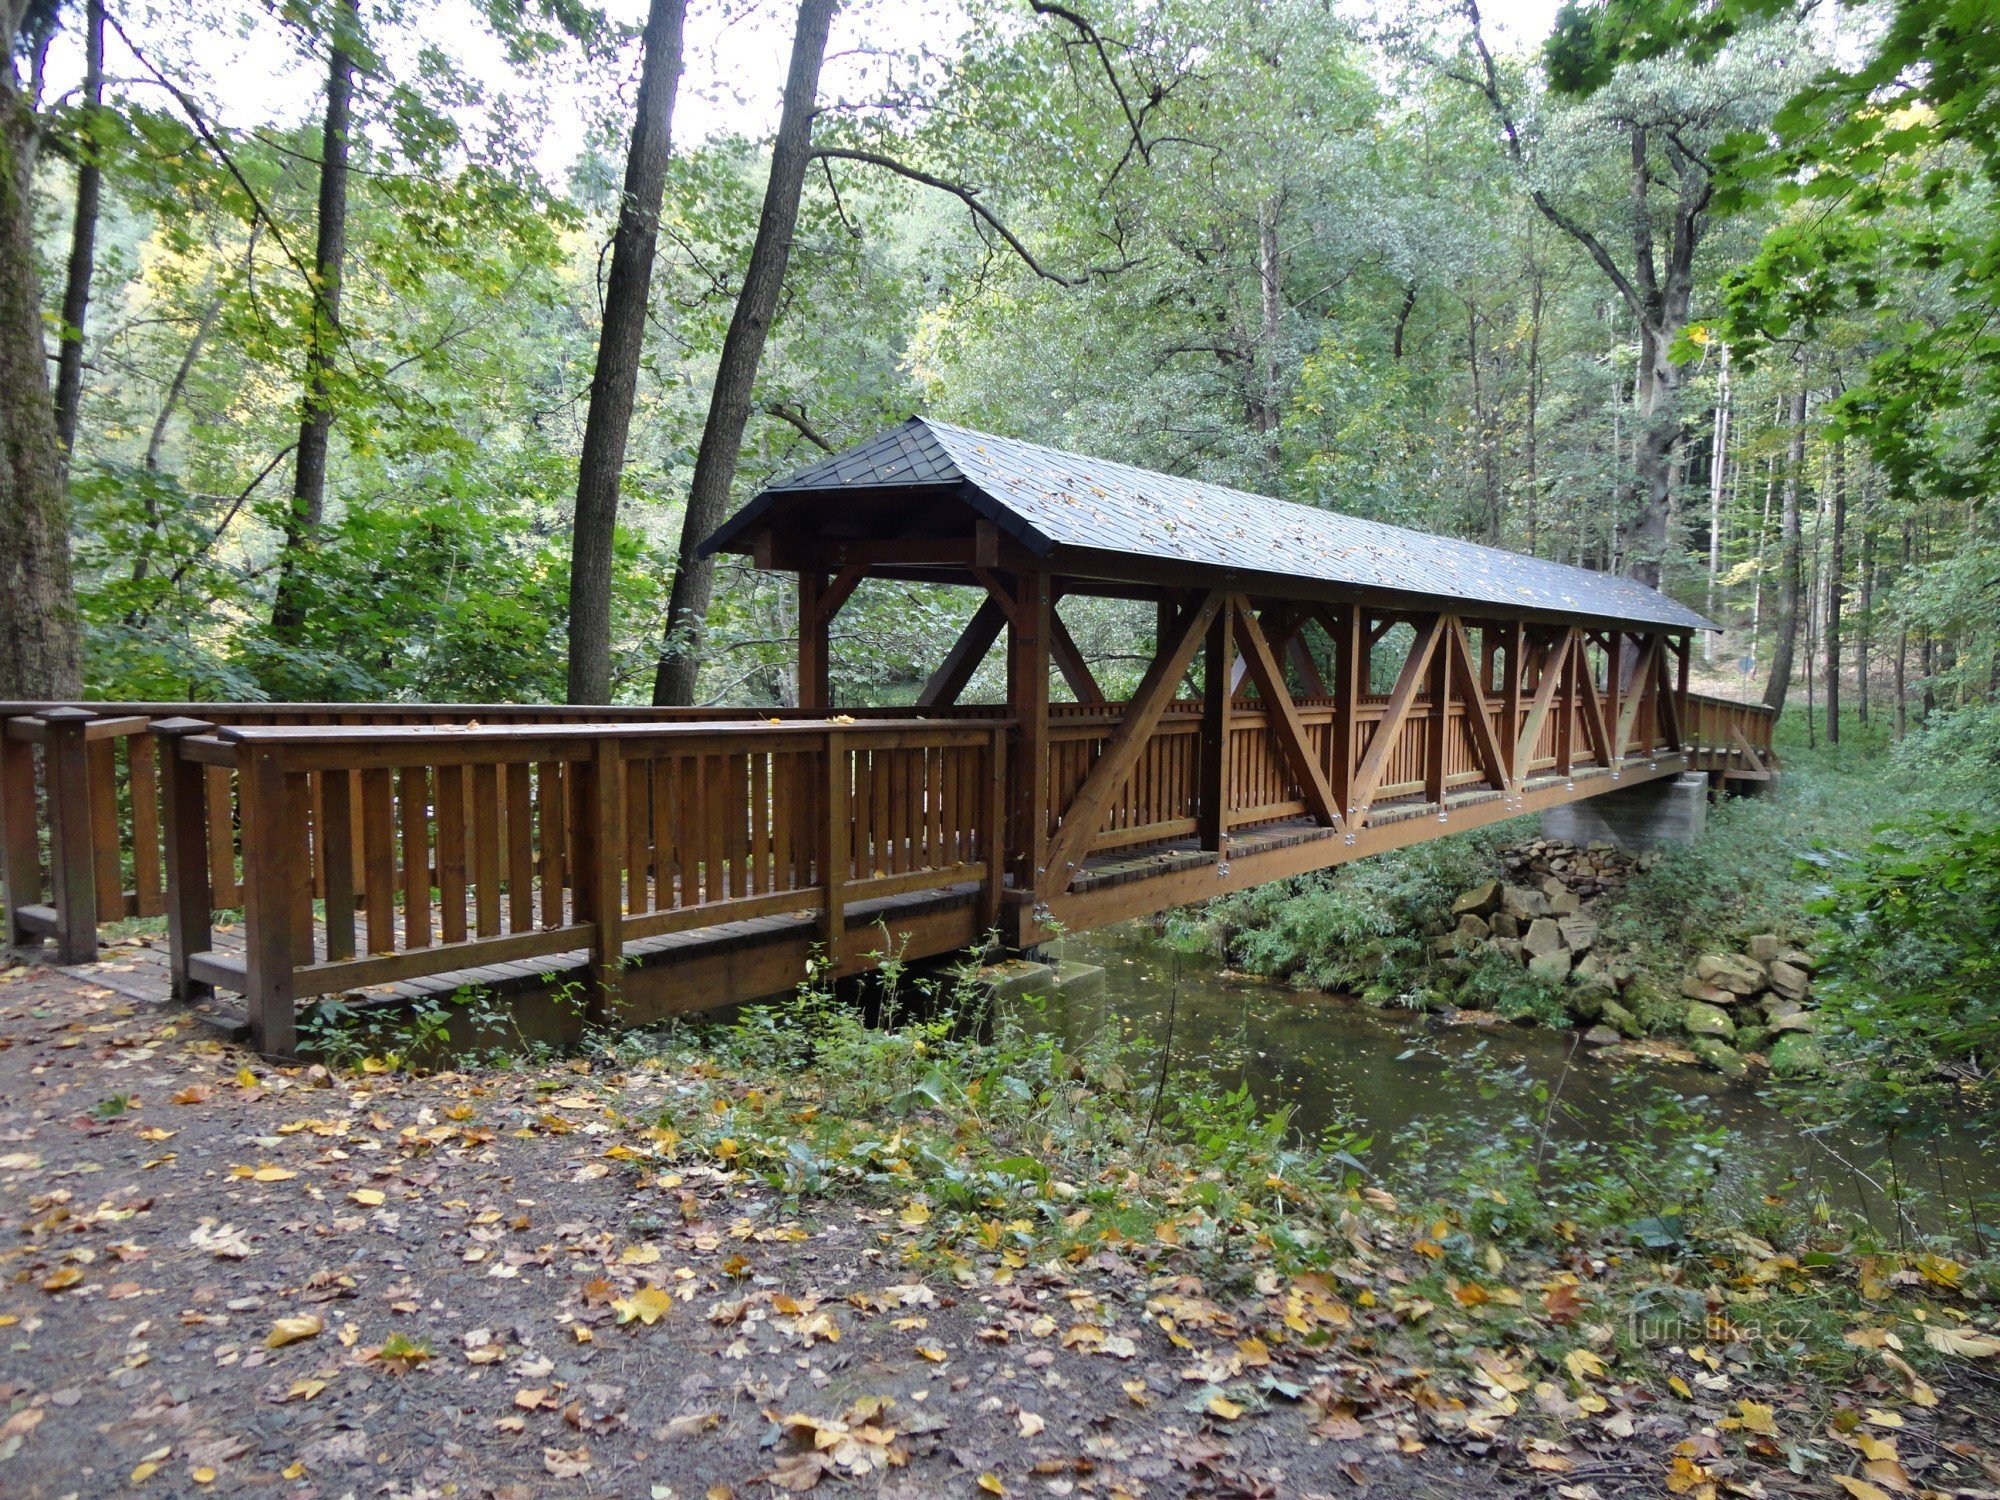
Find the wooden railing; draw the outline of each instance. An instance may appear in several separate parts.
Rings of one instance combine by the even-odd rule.
[[[760,723],[824,718],[818,711],[766,708],[569,707],[560,705],[460,704],[223,703],[113,701],[72,704],[0,702],[0,871],[7,881],[7,946],[49,939],[60,963],[85,963],[97,957],[100,925],[132,917],[159,917],[166,912],[159,767],[150,725],[163,719],[196,718],[222,729],[252,726],[506,726],[578,724]],[[235,873],[218,853],[215,862],[215,895],[222,908],[242,905]],[[926,719],[992,718],[994,709],[966,706],[922,711]],[[854,708],[844,716],[869,722],[910,717],[906,708]],[[211,782],[221,796],[222,772]]]
[[[570,783],[588,781],[586,741],[684,747],[624,755],[619,807],[646,809],[620,836],[628,938],[740,915],[812,908],[802,881],[817,852],[811,762],[836,735],[853,761],[852,880],[867,849],[869,881],[930,880],[941,865],[967,862],[959,843],[934,854],[930,815],[965,814],[965,746],[956,741],[872,747],[855,736],[933,734],[961,725],[988,747],[998,713],[991,707],[848,709],[849,728],[804,710],[597,708],[507,705],[110,703],[0,705],[0,828],[11,944],[51,939],[58,960],[78,964],[96,957],[100,923],[169,914],[169,795],[183,797],[183,824],[197,808],[206,890],[180,919],[206,932],[211,912],[245,907],[246,810],[239,761],[247,744],[285,745],[284,756],[368,751],[375,761],[316,764],[307,772],[311,903],[335,898],[310,966],[395,958],[420,974],[445,947],[502,940],[548,954],[555,929],[578,925],[571,902]],[[1182,700],[1163,714],[1089,843],[1095,853],[1192,835],[1201,811],[1201,704]],[[1232,705],[1224,826],[1241,827],[1297,816],[1307,804],[1256,697]],[[1682,730],[1701,768],[1761,771],[1769,765],[1773,714],[1762,706],[1688,695]],[[1046,802],[1053,832],[1122,716],[1124,705],[1052,705]],[[1429,782],[1433,717],[1420,697],[1385,761],[1376,803],[1422,798]],[[1524,764],[1529,776],[1597,763],[1577,704],[1558,699]],[[1474,788],[1483,775],[1463,703],[1451,703],[1445,716],[1444,786]],[[1301,696],[1295,707],[1319,766],[1333,775],[1334,700]],[[1367,753],[1389,700],[1371,693],[1355,704],[1357,755]],[[1651,703],[1640,703],[1625,750],[1632,755],[1666,743]],[[310,831],[328,819],[328,796],[354,829],[346,859]],[[1511,745],[1531,715],[1524,701],[1510,714],[1496,693],[1488,701],[1499,742]],[[752,807],[783,806],[760,865],[748,852],[760,834]],[[422,882],[399,852],[383,864],[382,841],[425,840]],[[304,983],[362,984],[390,967],[305,975]],[[181,837],[175,858],[191,877],[196,835]],[[473,742],[512,745],[479,761],[463,759]],[[166,750],[182,741],[187,769],[177,775]],[[1006,852],[983,842],[978,827],[975,863]],[[394,906],[395,946],[379,947]],[[741,858],[728,841],[740,823]]]
[[[152,725],[165,775],[167,910],[177,992],[220,986],[245,994],[258,1046],[272,1054],[291,1051],[297,999],[581,950],[587,955],[587,998],[601,1010],[614,995],[630,943],[751,918],[807,917],[837,955],[851,905],[874,898],[964,886],[974,890],[987,926],[997,919],[1003,866],[1005,720],[531,725],[508,727],[230,727],[173,717]],[[246,949],[239,955],[214,948],[212,914],[240,891]]]

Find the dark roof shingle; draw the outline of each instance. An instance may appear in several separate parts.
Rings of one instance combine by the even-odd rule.
[[[777,482],[710,538],[703,550],[718,550],[780,497],[803,493],[935,485],[960,487],[976,505],[983,496],[994,522],[1040,556],[1068,548],[1132,554],[1208,568],[1253,572],[1480,605],[1682,630],[1716,628],[1702,615],[1635,581],[1477,544],[971,430],[926,418],[915,418]]]

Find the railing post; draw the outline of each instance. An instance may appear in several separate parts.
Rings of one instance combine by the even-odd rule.
[[[57,707],[40,715],[46,728],[44,747],[49,801],[51,888],[57,918],[56,941],[58,963],[86,964],[98,958],[95,853],[90,801],[89,753],[84,731],[95,715],[77,707]]]
[[[995,727],[990,734],[988,756],[990,775],[985,820],[984,861],[986,868],[985,885],[981,895],[981,939],[997,930],[1001,914],[1006,858],[1005,832],[1007,803],[1006,750],[1009,730]]]
[[[6,946],[32,947],[40,943],[40,934],[26,928],[17,917],[22,908],[41,904],[43,896],[39,834],[39,814],[33,743],[8,733],[6,721],[0,719],[0,854],[6,886]]]
[[[825,910],[823,934],[827,961],[837,967],[845,929],[844,884],[850,859],[850,794],[848,754],[842,729],[830,726],[825,732],[825,818],[819,833],[819,846],[816,856],[820,881],[825,887]]]
[[[623,960],[623,924],[621,868],[623,779],[620,741],[611,735],[597,738],[590,759],[574,765],[582,783],[572,835],[576,863],[571,879],[579,916],[592,924],[585,1015],[589,1025],[607,1025],[617,1005]]]
[[[1230,807],[1231,717],[1232,695],[1228,681],[1235,653],[1233,630],[1234,613],[1226,600],[1210,625],[1205,645],[1200,761],[1200,794],[1197,842],[1202,849],[1216,851],[1219,861],[1226,861]]]
[[[294,1056],[297,1042],[293,881],[311,874],[304,864],[304,827],[292,827],[286,775],[277,751],[267,745],[239,748],[246,957],[245,1002],[254,1047],[268,1057]]]
[[[189,977],[189,955],[211,950],[213,901],[208,858],[208,812],[206,767],[183,759],[181,740],[187,736],[210,731],[215,726],[189,717],[154,721],[151,728],[161,773],[166,877],[166,909],[172,994],[176,1000],[186,1002],[212,995],[212,986]]]

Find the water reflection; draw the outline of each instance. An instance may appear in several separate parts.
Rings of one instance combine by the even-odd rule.
[[[1371,1138],[1363,1159],[1379,1172],[1392,1172],[1399,1145],[1418,1132],[1456,1131],[1475,1141],[1513,1128],[1527,1111],[1558,1141],[1632,1143],[1665,1154],[1696,1143],[1653,1134],[1633,1095],[1663,1088],[1695,1103],[1706,1121],[1729,1127],[1729,1146],[1713,1163],[1726,1191],[1824,1200],[1835,1217],[1864,1217],[1882,1234],[1893,1236],[1900,1202],[1907,1226],[1968,1228],[1968,1204],[1986,1203],[1983,1221],[1992,1225],[2000,1192],[2000,1148],[1960,1132],[1941,1145],[1901,1143],[1891,1157],[1886,1142],[1806,1131],[1779,1108],[1775,1089],[1730,1085],[1717,1074],[1684,1066],[1618,1064],[1597,1057],[1571,1034],[1530,1027],[1454,1027],[1422,1014],[1375,1010],[1345,997],[1303,992],[1228,974],[1204,956],[1181,954],[1144,922],[1064,938],[1063,957],[1105,969],[1105,985],[1096,995],[1083,988],[1051,1006],[1049,1020],[1078,1042],[1109,1026],[1125,1037],[1172,1038],[1173,1067],[1223,1090],[1243,1086],[1267,1108],[1289,1107],[1295,1128],[1311,1137],[1333,1129]],[[1557,1093],[1560,1107],[1548,1112],[1531,1095],[1536,1082]]]

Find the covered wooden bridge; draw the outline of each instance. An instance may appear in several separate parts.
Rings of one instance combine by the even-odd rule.
[[[88,961],[102,921],[165,913],[176,994],[238,993],[263,1051],[291,1052],[301,1000],[349,991],[400,1002],[475,987],[522,993],[575,987],[593,1018],[635,1023],[788,989],[818,953],[838,972],[972,947],[990,932],[1014,948],[1448,833],[1686,773],[1768,775],[1770,713],[1688,692],[1691,635],[1708,621],[1633,581],[915,419],[768,488],[706,544],[798,576],[800,707],[693,710],[346,704],[0,704],[9,941],[53,941],[60,961]],[[872,577],[963,586],[978,603],[914,707],[832,707],[829,628],[860,582]],[[1129,701],[1109,702],[1062,620],[1062,600],[1091,595],[1143,602],[1156,620],[1152,658]],[[959,702],[992,651],[1005,653],[1005,704]]]

